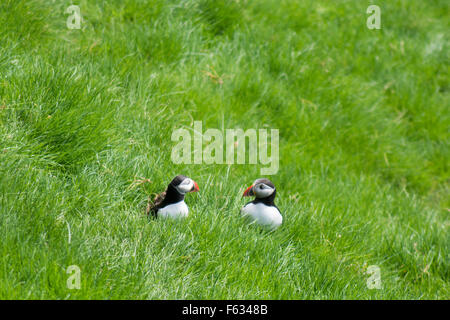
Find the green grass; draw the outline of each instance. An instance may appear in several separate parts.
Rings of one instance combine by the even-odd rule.
[[[0,299],[450,299],[449,229],[449,13],[447,0],[347,1],[304,0],[218,1],[78,1],[83,18],[81,31],[66,28],[68,1],[1,0],[0,11]],[[271,233],[246,224],[239,215],[243,189],[260,176],[261,165],[175,165],[171,160],[171,134],[176,128],[191,127],[194,120],[203,120],[203,128],[278,128],[280,133],[280,171],[270,178],[278,188],[277,201],[285,220],[281,228]],[[185,221],[149,221],[144,213],[148,194],[161,191],[176,174],[186,174],[197,181],[202,192],[186,196],[191,216]],[[366,9],[371,3],[381,6],[382,30],[368,30]],[[381,267],[382,290],[368,289],[366,269],[372,264]],[[81,290],[68,290],[66,269],[72,264],[81,268]],[[149,178],[153,183],[135,184],[140,177]],[[206,74],[215,70],[223,84]]]

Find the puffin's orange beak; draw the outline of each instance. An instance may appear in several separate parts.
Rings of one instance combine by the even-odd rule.
[[[252,185],[246,189],[243,194],[243,197],[249,196],[253,196],[254,195],[253,190],[253,186],[255,185]]]
[[[194,185],[191,191],[192,192],[198,192],[199,191],[199,187],[197,183],[194,181],[193,180]]]

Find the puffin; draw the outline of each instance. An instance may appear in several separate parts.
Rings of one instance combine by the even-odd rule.
[[[188,208],[184,200],[185,194],[192,192],[198,192],[199,188],[198,184],[190,178],[183,175],[177,175],[170,183],[165,191],[157,195],[152,203],[149,202],[147,206],[147,215],[150,215],[155,218],[161,217],[162,218],[184,218],[188,216]]]
[[[264,178],[259,179],[255,180],[253,184],[245,190],[242,197],[255,196],[254,200],[244,205],[241,211],[242,216],[250,218],[254,222],[262,226],[267,227],[270,229],[277,229],[282,223],[283,218],[278,207],[273,203],[276,195],[276,189],[273,183],[269,180]]]

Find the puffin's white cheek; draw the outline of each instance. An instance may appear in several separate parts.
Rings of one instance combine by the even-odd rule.
[[[254,192],[256,196],[256,197],[260,198],[264,198],[269,196],[273,193],[274,189],[262,189],[257,188]]]
[[[182,193],[188,193],[193,187],[193,183],[191,182],[187,184],[182,184],[177,187],[178,190]]]

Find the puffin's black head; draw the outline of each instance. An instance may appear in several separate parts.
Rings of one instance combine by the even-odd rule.
[[[169,187],[173,188],[183,195],[190,192],[195,192],[199,191],[199,187],[195,181],[187,177],[182,175],[178,175],[170,182]]]
[[[276,189],[273,183],[269,180],[265,178],[261,178],[256,180],[255,181],[251,186],[246,189],[243,195],[244,197],[247,196],[254,196],[258,199],[262,199],[272,197],[270,198],[274,198],[276,193]]]

